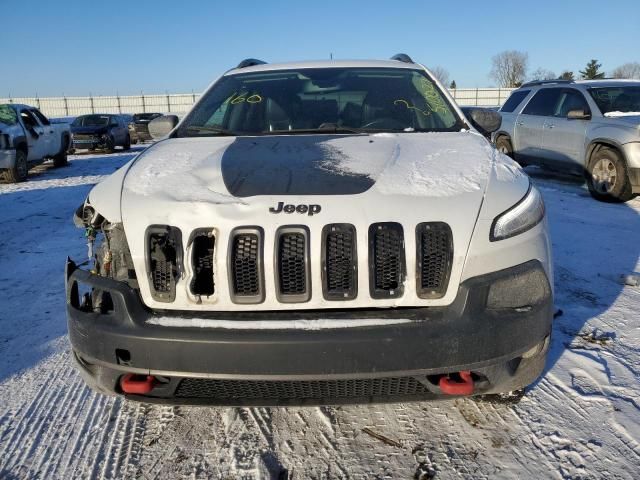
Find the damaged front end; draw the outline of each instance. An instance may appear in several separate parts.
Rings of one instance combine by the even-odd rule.
[[[87,261],[79,266],[87,266],[91,274],[124,283],[134,290],[138,288],[138,283],[127,241],[126,236],[122,223],[111,223],[106,219],[91,205],[88,199],[75,211],[73,219],[74,223],[78,228],[84,229],[87,242]],[[89,290],[76,292],[76,298],[79,298],[79,308],[84,311],[92,311],[96,313],[105,313],[113,309],[113,300],[109,291],[94,287]],[[75,264],[68,259],[67,266],[68,271],[70,262],[76,268]]]

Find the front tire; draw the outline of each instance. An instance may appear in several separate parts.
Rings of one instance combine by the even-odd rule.
[[[16,150],[16,156],[14,166],[11,168],[6,170],[4,175],[7,182],[12,183],[17,183],[26,180],[28,173],[28,168],[27,155],[25,151],[21,150]]]
[[[62,144],[61,151],[53,157],[53,165],[57,168],[69,165],[68,164],[68,158],[69,140],[66,136],[62,140]]]
[[[125,142],[123,146],[123,150],[126,151],[130,149],[131,147],[131,139],[129,135],[127,135]]]
[[[516,160],[515,157],[512,144],[509,138],[505,136],[501,136],[497,138],[495,143],[496,149],[507,156],[515,160],[523,167],[527,165],[524,162]]]
[[[591,195],[597,200],[605,202],[620,203],[628,201],[633,198],[633,193],[627,170],[626,164],[618,151],[609,147],[601,147],[592,154],[586,173],[586,181]]]
[[[115,149],[115,144],[114,139],[110,136],[106,138],[105,145],[105,149],[107,153],[114,153]]]

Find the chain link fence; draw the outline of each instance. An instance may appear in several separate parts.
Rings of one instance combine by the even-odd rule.
[[[185,114],[199,98],[200,94],[190,94],[139,95],[121,96],[56,97],[20,97],[0,98],[0,103],[17,103],[31,105],[36,107],[49,117],[66,117],[92,113],[149,113],[153,112]],[[451,94],[460,106],[476,106],[497,107],[502,105],[513,89],[503,88],[486,88],[464,89],[449,89]]]

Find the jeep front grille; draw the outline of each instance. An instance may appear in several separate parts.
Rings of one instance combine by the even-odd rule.
[[[215,293],[214,271],[213,269],[214,259],[215,237],[213,235],[213,228],[196,230],[192,237],[191,258],[191,263],[193,274],[190,286],[191,294],[198,295],[211,296]]]
[[[369,253],[370,275],[370,293],[372,298],[393,298],[402,296],[404,289],[404,283],[406,267],[405,263],[403,230],[401,224],[388,222],[372,224],[369,228]]]
[[[305,302],[310,299],[311,291],[308,252],[309,233],[306,227],[284,227],[279,229],[276,235],[276,269],[277,293],[280,302]]]
[[[322,268],[324,297],[328,300],[347,300],[355,298],[357,294],[357,270],[356,235],[355,226],[348,224],[333,224],[324,226],[322,236]]]
[[[181,233],[179,229],[175,227],[154,225],[148,228],[146,233],[147,241],[147,253],[146,257],[150,288],[152,297],[157,301],[166,302],[172,302],[175,298],[175,285],[178,278],[182,255]]]
[[[255,227],[241,228],[234,230],[231,236],[230,245],[229,267],[230,287],[232,299],[235,303],[261,303],[264,299],[264,282],[262,266],[262,240],[263,236],[262,229]]]
[[[174,395],[179,398],[189,398],[229,400],[253,400],[270,399],[274,400],[283,399],[299,400],[304,399],[328,399],[403,396],[424,395],[430,391],[412,376],[365,379],[326,380],[284,381],[228,380],[193,378],[185,378],[181,380]]]
[[[453,257],[452,231],[447,224],[440,222],[420,223],[416,229],[417,261],[417,293],[420,298],[430,299],[441,298],[446,294]]]

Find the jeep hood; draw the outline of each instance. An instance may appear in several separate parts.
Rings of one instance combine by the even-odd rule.
[[[186,138],[164,140],[150,147],[113,178],[122,181],[120,213],[138,276],[143,299],[151,308],[212,309],[205,300],[199,305],[177,297],[173,305],[152,301],[145,277],[145,231],[151,225],[170,225],[181,229],[184,246],[188,247],[190,235],[196,228],[210,228],[215,232],[217,245],[221,246],[216,268],[226,278],[226,247],[232,229],[241,226],[260,226],[265,233],[265,275],[272,262],[267,249],[277,228],[283,225],[304,225],[310,229],[312,271],[320,272],[320,245],[318,241],[323,226],[332,223],[353,223],[358,235],[360,269],[367,271],[366,234],[369,225],[378,222],[397,222],[403,225],[407,255],[407,272],[414,271],[415,227],[422,222],[441,221],[450,224],[454,239],[454,260],[450,285],[457,284],[490,178],[513,186],[511,193],[491,200],[498,214],[520,199],[528,186],[528,178],[516,167],[503,161],[497,170],[495,151],[483,137],[473,132],[413,133],[358,135],[310,135]],[[423,301],[412,295],[376,302],[379,306],[449,304],[455,296],[456,288],[452,288],[443,299]],[[312,300],[304,304],[290,304],[287,308],[336,307],[323,299],[315,284]],[[281,203],[295,205],[312,205],[321,207],[291,212],[272,213],[269,209]],[[225,282],[221,282],[221,299],[213,301],[217,310],[233,310],[235,306],[224,298]],[[250,306],[258,311],[283,308],[267,295],[265,303]],[[92,202],[106,188],[99,185],[90,195]],[[415,281],[409,274],[407,282]]]

